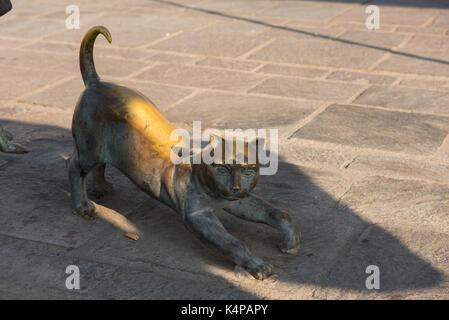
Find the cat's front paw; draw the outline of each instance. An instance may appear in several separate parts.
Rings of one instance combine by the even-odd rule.
[[[291,254],[296,254],[299,252],[300,248],[300,232],[295,228],[294,232],[290,235],[286,236],[283,242],[279,245],[279,249],[284,253]]]
[[[256,260],[249,263],[245,266],[243,266],[247,272],[251,274],[255,279],[262,280],[268,278],[273,272],[273,268],[271,265],[260,260]]]
[[[10,142],[8,142],[4,148],[0,148],[0,150],[6,153],[14,153],[19,154],[28,153],[29,151],[22,146],[18,144]]]

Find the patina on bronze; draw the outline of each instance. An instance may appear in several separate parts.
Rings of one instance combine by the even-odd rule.
[[[6,130],[0,125],[0,150],[1,152],[10,153],[24,153],[28,152],[25,148],[17,144],[10,142],[13,138],[12,134]],[[12,5],[10,1],[8,0],[0,0],[0,16],[4,15],[12,9]]]
[[[111,35],[105,27],[99,26],[89,29],[80,45],[80,66],[83,79],[86,86],[78,101],[73,115],[72,130],[75,148],[68,166],[73,212],[87,218],[93,218],[95,214],[95,205],[87,198],[85,178],[89,171],[93,173],[95,193],[102,195],[112,190],[111,185],[105,181],[104,173],[106,164],[116,167],[146,193],[178,212],[182,216],[185,226],[203,242],[219,251],[235,263],[242,266],[257,279],[263,279],[272,274],[272,266],[253,255],[243,243],[228,233],[215,215],[215,210],[222,209],[242,219],[267,224],[281,231],[284,237],[280,247],[284,253],[296,253],[299,248],[299,233],[288,214],[249,193],[257,183],[259,172],[259,165],[237,164],[229,165],[224,163],[200,164],[185,163],[175,164],[170,160],[170,153],[174,144],[169,138],[174,128],[153,103],[141,93],[129,87],[100,80],[94,66],[93,57],[94,42],[98,34],[102,34],[111,43]]]
[[[0,150],[1,152],[10,153],[26,153],[29,151],[20,145],[15,143],[10,142],[13,138],[13,136],[9,131],[5,130],[0,124]]]

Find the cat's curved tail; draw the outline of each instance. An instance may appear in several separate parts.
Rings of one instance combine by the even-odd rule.
[[[81,43],[79,56],[80,68],[83,79],[85,85],[88,86],[92,83],[98,81],[99,77],[95,69],[93,58],[93,51],[94,43],[96,38],[100,33],[111,43],[112,39],[111,35],[107,28],[100,26],[96,26],[89,29],[85,35]]]

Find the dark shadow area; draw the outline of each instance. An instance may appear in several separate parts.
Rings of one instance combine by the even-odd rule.
[[[117,170],[107,168],[107,179],[115,185],[115,193],[100,200],[90,197],[95,202],[122,214],[142,231],[142,237],[137,243],[124,238],[122,230],[97,221],[89,222],[71,214],[67,174],[63,157],[69,156],[72,150],[71,132],[60,127],[4,120],[0,120],[1,124],[15,135],[17,141],[30,149],[31,153],[22,155],[9,155],[0,153],[0,187],[1,197],[0,210],[1,234],[13,235],[19,238],[35,237],[34,241],[49,242],[48,233],[56,238],[59,233],[67,235],[58,240],[72,246],[75,251],[85,247],[90,254],[104,261],[130,264],[129,273],[146,265],[175,270],[198,278],[198,282],[204,281],[204,290],[190,299],[203,298],[251,299],[257,297],[227,281],[222,275],[233,271],[233,265],[214,252],[202,246],[198,240],[184,228],[180,217],[170,209],[145,195]],[[335,199],[311,179],[321,179],[331,185],[339,183],[339,177],[324,170],[299,167],[293,164],[281,161],[277,175],[262,177],[255,193],[290,213],[302,232],[302,249],[297,256],[282,255],[277,248],[282,236],[275,230],[263,225],[242,221],[223,212],[219,216],[226,228],[239,239],[245,242],[254,254],[274,265],[279,283],[316,285],[319,291],[332,288],[365,291],[366,268],[369,264],[379,266],[381,274],[381,292],[393,292],[397,290],[417,290],[437,286],[443,279],[443,274],[414,253],[391,233],[366,221],[355,212]],[[134,276],[140,280],[131,286],[124,273],[122,280],[112,279],[103,286],[113,298],[122,283],[130,293],[140,298],[151,297],[153,272],[141,272]],[[174,282],[169,284],[172,292],[179,295],[166,298],[184,298],[185,288],[179,287]],[[125,205],[137,199],[144,199],[132,206]],[[34,235],[29,235],[33,229]]]
[[[449,64],[449,60],[445,60],[437,59],[415,54],[393,50],[389,48],[372,45],[350,40],[342,39],[318,33],[306,31],[301,29],[282,26],[250,18],[237,16],[213,10],[206,9],[199,7],[186,5],[174,2],[163,0],[148,0],[150,1],[162,3],[172,6],[218,16],[236,20],[243,21],[288,32],[302,34],[320,39],[329,40],[345,44],[368,48],[384,52],[387,52],[395,55],[407,57],[443,64]],[[449,7],[447,3],[445,8]]]
[[[365,271],[367,266],[374,265],[379,267],[382,281],[380,292],[426,288],[437,285],[443,278],[442,274],[415,254],[393,234],[379,226],[367,221],[347,206],[327,193],[312,180],[320,180],[330,188],[340,183],[340,176],[327,171],[302,167],[286,162],[281,162],[276,176],[262,176],[256,192],[267,200],[291,213],[302,233],[302,250],[298,258],[282,257],[286,264],[280,268],[284,270],[278,279],[288,282],[311,284],[325,288],[329,287],[333,288],[357,290],[366,292],[365,281],[368,276]],[[270,247],[268,241],[264,247]]]

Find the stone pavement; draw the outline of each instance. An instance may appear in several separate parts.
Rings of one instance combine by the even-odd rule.
[[[26,155],[0,154],[0,298],[91,298],[220,299],[257,298],[286,299],[449,299],[449,3],[444,0],[335,0],[321,1],[179,0],[163,1],[141,0],[98,1],[76,0],[12,0],[15,9],[0,19],[0,123],[15,134],[15,141],[32,150]],[[177,126],[190,127],[193,120],[201,120],[204,126],[220,128],[279,128],[281,162],[276,176],[263,176],[255,192],[290,212],[303,233],[302,250],[298,256],[283,256],[276,247],[281,235],[265,226],[242,222],[224,213],[219,216],[230,232],[244,241],[255,254],[274,265],[277,274],[264,282],[248,278],[220,256],[202,246],[184,227],[179,216],[138,190],[129,180],[112,168],[106,173],[117,189],[114,195],[96,201],[101,217],[90,223],[71,214],[65,159],[72,153],[70,126],[73,109],[83,86],[78,63],[78,48],[84,32],[93,25],[104,25],[112,32],[112,45],[99,36],[95,49],[96,70],[104,78],[127,84],[144,92]],[[67,265],[78,265],[81,273],[81,290],[69,291],[65,286]],[[65,29],[66,6],[74,4],[80,7],[81,29]],[[367,4],[380,5],[380,30],[368,30],[365,26]],[[380,290],[369,290],[365,288],[366,267],[375,264],[380,270]],[[124,237],[126,230],[142,234],[137,242]]]

